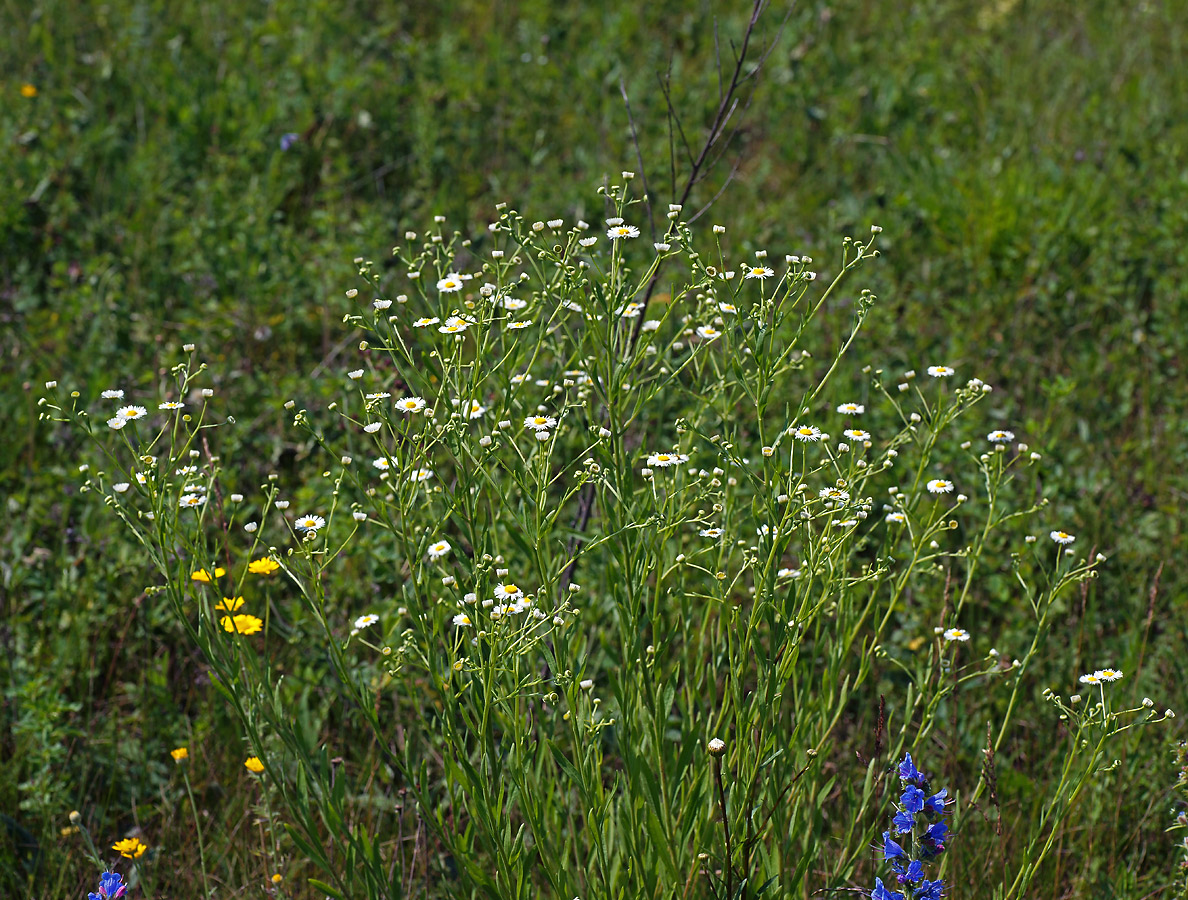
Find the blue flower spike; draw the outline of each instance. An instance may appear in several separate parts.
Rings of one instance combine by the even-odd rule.
[[[905,754],[897,769],[902,791],[892,822],[892,829],[883,833],[882,854],[900,885],[907,885],[906,895],[888,888],[880,878],[876,878],[874,887],[870,894],[871,900],[942,900],[945,886],[942,879],[931,880],[925,877],[925,865],[944,851],[948,830],[944,817],[946,813],[947,789],[942,789],[928,797],[926,777],[916,766],[910,754]]]
[[[123,876],[116,872],[105,872],[100,875],[98,892],[88,892],[88,900],[117,900],[124,897],[128,886],[123,881]]]

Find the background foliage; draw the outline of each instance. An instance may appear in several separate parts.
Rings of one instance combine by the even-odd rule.
[[[140,826],[179,872],[195,863],[168,748],[188,742],[201,801],[220,824],[215,864],[220,882],[251,893],[266,880],[239,735],[167,608],[144,595],[145,563],[104,510],[76,493],[81,449],[72,435],[35,426],[40,383],[55,378],[90,393],[113,382],[145,390],[164,381],[160,352],[190,340],[206,348],[216,388],[238,412],[239,426],[221,439],[248,487],[274,472],[296,484],[318,464],[278,400],[311,393],[311,375],[344,368],[354,336],[341,328],[341,290],[353,284],[352,256],[382,259],[401,234],[441,213],[452,223],[486,222],[495,201],[511,200],[529,216],[597,217],[592,190],[607,174],[638,166],[618,84],[629,92],[649,185],[667,202],[669,137],[660,75],[670,71],[672,102],[692,136],[717,106],[716,51],[741,33],[742,15],[707,4],[656,5],[309,2],[179,4],[122,0],[84,5],[53,1],[2,8],[0,122],[0,300],[4,430],[0,442],[3,709],[0,713],[0,843],[11,888],[57,897],[91,881],[75,836],[59,834],[74,807],[100,835]],[[707,217],[754,246],[828,259],[836,236],[879,222],[885,259],[865,273],[881,299],[851,360],[895,370],[941,359],[994,385],[993,413],[1044,456],[1056,491],[1053,515],[1111,559],[1080,605],[1071,603],[1050,642],[1052,686],[1109,661],[1127,671],[1126,691],[1174,708],[1188,685],[1184,552],[1186,275],[1185,28],[1176,3],[922,2],[908,8],[869,0],[797,4],[727,157],[691,202],[706,204],[738,169]],[[1094,811],[1097,827],[1068,826],[1048,895],[1143,896],[1170,883],[1176,864],[1165,828],[1174,774],[1167,746],[1151,737],[1122,763],[1128,789]],[[1051,740],[1039,713],[1023,719],[1000,776],[1006,814],[1028,815],[1028,795],[1040,793]],[[324,728],[336,697],[312,680],[298,715],[308,729]],[[771,11],[759,31],[771,40],[781,12]]]

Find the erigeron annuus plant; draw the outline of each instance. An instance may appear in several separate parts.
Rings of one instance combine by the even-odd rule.
[[[859,399],[838,393],[845,360],[876,297],[847,284],[876,253],[876,236],[844,240],[832,279],[818,278],[810,256],[737,260],[718,227],[698,235],[674,206],[663,233],[643,238],[644,210],[624,182],[605,189],[606,224],[534,222],[503,208],[480,241],[437,227],[424,238],[408,232],[388,268],[361,258],[344,323],[359,330],[359,363],[342,376],[340,397],[323,411],[285,404],[322,456],[323,479],[305,487],[271,479],[251,497],[226,492],[224,463],[204,449],[233,418],[216,421],[193,354],[172,369],[178,401],[92,412],[77,402],[46,401],[51,416],[74,420],[94,437],[106,460],[87,479],[146,548],[165,596],[210,665],[262,769],[276,853],[303,856],[319,869],[315,884],[333,896],[402,897],[414,866],[429,867],[441,896],[790,896],[862,882],[888,801],[877,789],[882,754],[898,757],[943,728],[958,689],[977,683],[1005,699],[995,749],[1009,729],[1058,596],[1102,561],[1077,557],[1068,534],[1027,544],[1020,530],[1045,504],[1017,500],[1016,478],[1039,460],[1007,432],[964,423],[991,388],[942,364],[898,377],[873,369]],[[344,721],[374,737],[373,751],[391,774],[382,811],[362,822],[332,758],[358,751],[302,731],[288,710],[294,693],[273,662],[297,636],[315,645],[345,705]],[[979,581],[1000,546],[1014,547],[1013,567],[1036,616],[1033,641],[1008,663],[968,621]],[[393,799],[407,791],[436,851],[427,859],[391,836],[405,825]],[[900,686],[887,716],[867,722],[884,678]],[[844,321],[841,339],[827,347],[812,326],[822,314]],[[862,751],[858,777],[839,782],[835,767]],[[848,813],[831,817],[819,801],[835,791]],[[913,647],[896,636],[908,621],[925,633]],[[704,752],[711,735],[720,767],[718,784]]]

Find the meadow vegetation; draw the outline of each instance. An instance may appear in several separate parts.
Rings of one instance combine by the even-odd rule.
[[[1183,739],[1188,610],[1184,549],[1188,183],[1184,26],[1175,3],[818,2],[765,10],[752,34],[737,107],[723,103],[750,11],[688,5],[277,3],[47,2],[4,7],[0,206],[2,593],[0,885],[18,897],[82,896],[116,857],[135,897],[806,897],[823,890],[900,891],[910,856],[927,864],[916,896],[988,897],[1186,896]],[[699,152],[717,121],[724,133],[700,166]]]

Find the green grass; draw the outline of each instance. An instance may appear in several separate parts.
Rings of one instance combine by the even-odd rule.
[[[78,495],[78,463],[97,463],[75,434],[36,423],[41,383],[54,378],[89,397],[110,385],[156,392],[179,343],[198,343],[213,386],[240,423],[218,438],[234,488],[249,492],[273,471],[289,486],[313,481],[327,463],[278,402],[293,396],[306,406],[338,398],[317,376],[352,367],[356,337],[341,324],[356,255],[384,261],[405,230],[425,231],[434,213],[463,229],[490,221],[494,202],[508,199],[529,218],[599,219],[594,188],[623,169],[639,169],[618,84],[628,89],[649,186],[669,202],[669,132],[660,80],[670,70],[673,101],[693,145],[718,104],[713,7],[453,3],[396,10],[379,3],[172,4],[116,0],[92,7],[56,2],[3,7],[0,179],[0,409],[9,425],[0,441],[3,642],[0,792],[8,889],[46,897],[80,892],[94,880],[78,837],[58,834],[75,808],[105,844],[140,824],[162,870],[182,873],[166,895],[195,896],[197,853],[186,798],[167,750],[187,743],[215,881],[229,892],[255,893],[269,873],[241,731],[168,604],[141,591],[154,581],[149,562],[93,497]],[[893,372],[943,361],[996,387],[983,412],[988,427],[1009,427],[1044,455],[1043,476],[1029,488],[1052,498],[1049,517],[1110,558],[1084,595],[1067,595],[998,768],[1005,841],[1025,832],[1052,788],[1054,732],[1037,690],[1069,691],[1074,675],[1110,662],[1126,670],[1125,696],[1175,708],[1188,689],[1184,557],[1186,284],[1185,29],[1176,3],[929,2],[913,6],[854,1],[797,6],[763,74],[732,151],[688,203],[693,209],[715,197],[737,159],[737,174],[699,225],[725,224],[734,252],[809,253],[831,278],[837,237],[880,223],[883,259],[862,274],[880,298],[838,379],[858,393],[865,363]],[[1145,897],[1178,877],[1167,811],[1175,773],[1168,746],[1177,729],[1147,732],[1127,750],[1112,783],[1082,800],[1033,894]],[[286,656],[295,719],[309,735],[362,734],[321,659]],[[1003,654],[1021,655],[1028,611],[1005,567],[976,584],[973,631],[1002,635]],[[927,753],[950,781],[976,782],[986,721],[970,719]],[[423,848],[407,879],[435,896],[436,848],[408,804],[390,841]],[[954,897],[981,896],[976,849],[988,847],[973,818],[950,866]],[[385,763],[371,750],[350,761],[354,813],[370,821]],[[382,557],[349,572],[370,591],[396,590]],[[850,309],[823,318],[811,339],[831,348],[849,329]],[[717,24],[725,56],[744,19],[723,14]],[[903,684],[882,673],[888,704],[903,708]],[[283,883],[292,896],[313,896],[298,868]],[[831,761],[840,784],[855,779],[841,748]],[[758,36],[772,39],[781,11],[769,11]],[[933,620],[902,622],[904,643]],[[846,727],[866,727],[870,710],[852,710]],[[286,131],[301,137],[286,153],[277,144]],[[839,794],[811,799],[832,810]]]

